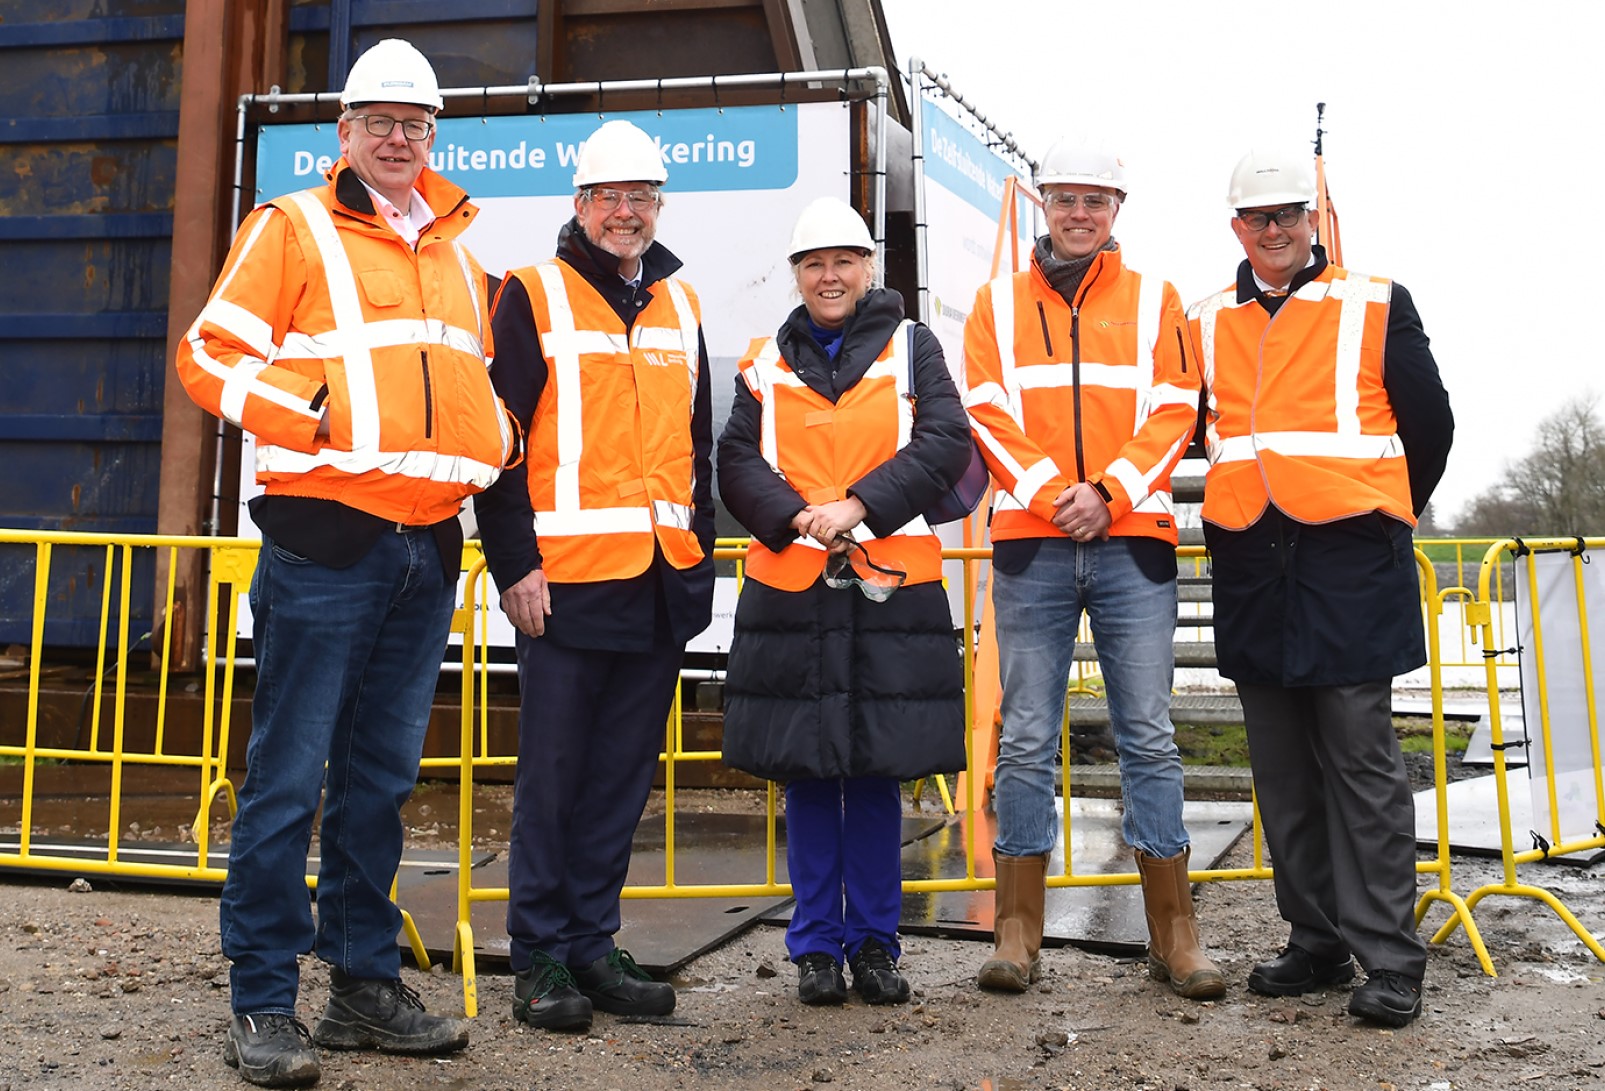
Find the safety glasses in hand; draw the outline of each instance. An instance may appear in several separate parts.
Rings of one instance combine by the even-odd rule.
[[[844,533],[837,536],[849,546],[845,552],[829,554],[824,571],[826,585],[835,589],[849,589],[856,586],[867,599],[874,602],[884,602],[906,581],[907,573],[903,570],[879,565],[872,560],[866,548]]]

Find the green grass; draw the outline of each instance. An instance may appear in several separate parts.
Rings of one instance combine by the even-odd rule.
[[[1207,766],[1248,767],[1249,761],[1245,730],[1242,726],[1226,726],[1177,724],[1175,730],[1176,740],[1184,765]],[[1415,718],[1397,718],[1394,722],[1400,737],[1401,749],[1406,752],[1432,752],[1431,721]],[[1450,722],[1445,724],[1445,746],[1448,754],[1466,750],[1472,727],[1470,723]]]

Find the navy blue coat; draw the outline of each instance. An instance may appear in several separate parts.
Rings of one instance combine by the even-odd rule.
[[[1270,504],[1260,519],[1240,532],[1205,523],[1205,538],[1211,555],[1217,659],[1221,673],[1237,682],[1278,687],[1346,685],[1385,681],[1427,662],[1411,527],[1398,519],[1375,512],[1320,525],[1301,524]],[[1454,417],[1418,313],[1408,291],[1394,283],[1384,350],[1384,383],[1406,455],[1414,512],[1420,515],[1442,475],[1452,442]],[[1253,298],[1272,312],[1280,302],[1259,292],[1246,260],[1238,271],[1238,299]],[[1292,280],[1292,291],[1321,273],[1327,259],[1317,246],[1317,262]]]
[[[945,593],[939,582],[901,588],[883,603],[872,603],[855,589],[832,589],[821,579],[802,592],[786,592],[748,579],[738,602],[727,676],[723,750],[726,765],[772,780],[866,776],[920,777],[965,766],[962,661]],[[866,524],[878,537],[893,533],[937,500],[958,479],[969,462],[969,425],[935,336],[921,325],[914,336],[914,381],[918,404],[910,444],[847,490],[866,505]],[[764,459],[760,447],[760,405],[738,376],[732,412],[718,445],[717,473],[721,499],[749,533],[777,553],[796,538],[789,521],[806,506],[802,498]],[[835,367],[809,333],[803,308],[795,310],[777,336],[783,356],[805,383],[833,402],[861,378],[904,318],[900,295],[882,288],[868,293],[847,325]]]

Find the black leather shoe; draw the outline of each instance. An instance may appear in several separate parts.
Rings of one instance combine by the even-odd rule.
[[[868,1004],[896,1004],[906,1002],[911,994],[909,983],[901,974],[891,953],[880,941],[871,938],[864,941],[859,950],[849,961],[853,977],[852,986]]]
[[[1346,954],[1341,959],[1321,960],[1297,945],[1288,944],[1278,956],[1255,966],[1249,975],[1247,983],[1250,990],[1267,996],[1291,996],[1304,994],[1322,988],[1351,981],[1355,975],[1352,958]]]
[[[1421,980],[1395,971],[1377,970],[1369,973],[1366,981],[1351,996],[1348,1010],[1351,1015],[1382,1025],[1396,1028],[1405,1026],[1419,1016],[1422,1009]]]
[[[672,985],[654,980],[636,964],[627,951],[617,948],[586,966],[576,969],[570,968],[580,993],[589,1000],[595,1009],[613,1014],[631,1016],[661,1016],[670,1014],[675,1009],[676,995]]]
[[[798,996],[802,1003],[816,1006],[844,1004],[849,993],[840,962],[827,954],[813,951],[796,959],[798,967]]]
[[[568,968],[542,951],[536,950],[530,968],[515,974],[513,1013],[518,1021],[544,1029],[581,1032],[590,1029],[593,1011],[592,1002],[580,993]]]
[[[418,994],[399,980],[360,980],[351,978],[337,967],[331,967],[331,993],[323,1017],[313,1033],[313,1041],[321,1047],[342,1050],[376,1049],[389,1054],[434,1055],[458,1051],[469,1043],[469,1026],[465,1020],[428,1014]]]
[[[311,1038],[305,1026],[291,1016],[279,1014],[246,1014],[232,1016],[224,1048],[224,1062],[238,1070],[244,1080],[258,1086],[273,1088],[294,1088],[310,1086],[320,1079],[321,1069]]]

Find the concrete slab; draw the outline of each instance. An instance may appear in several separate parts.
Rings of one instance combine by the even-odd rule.
[[[1453,782],[1447,788],[1451,853],[1497,857],[1502,853],[1496,777],[1491,775]],[[1529,831],[1533,826],[1531,791],[1526,769],[1509,769],[1506,774],[1513,847],[1520,853],[1533,847]],[[1436,847],[1438,831],[1436,805],[1433,790],[1416,793],[1416,838],[1419,845],[1430,850]],[[1605,849],[1548,857],[1553,862],[1590,866],[1605,859]]]
[[[1140,889],[1133,885],[1050,888],[1045,906],[1044,943],[1049,946],[1070,945],[1118,954],[1139,954],[1147,941]],[[1070,837],[1077,875],[1135,874],[1132,854],[1120,834],[1121,801],[1072,797]],[[900,929],[906,933],[989,940],[993,929],[993,894],[986,891],[905,895]],[[1192,867],[1196,870],[1212,868],[1252,822],[1252,808],[1248,802],[1188,801],[1183,816],[1193,842]],[[904,879],[961,878],[965,875],[965,846],[973,831],[963,815],[903,849]],[[990,848],[994,838],[993,816],[983,813],[975,830],[977,875],[993,875]],[[1062,842],[1050,858],[1049,877],[1065,873]],[[764,918],[778,923],[789,919],[789,906]]]

